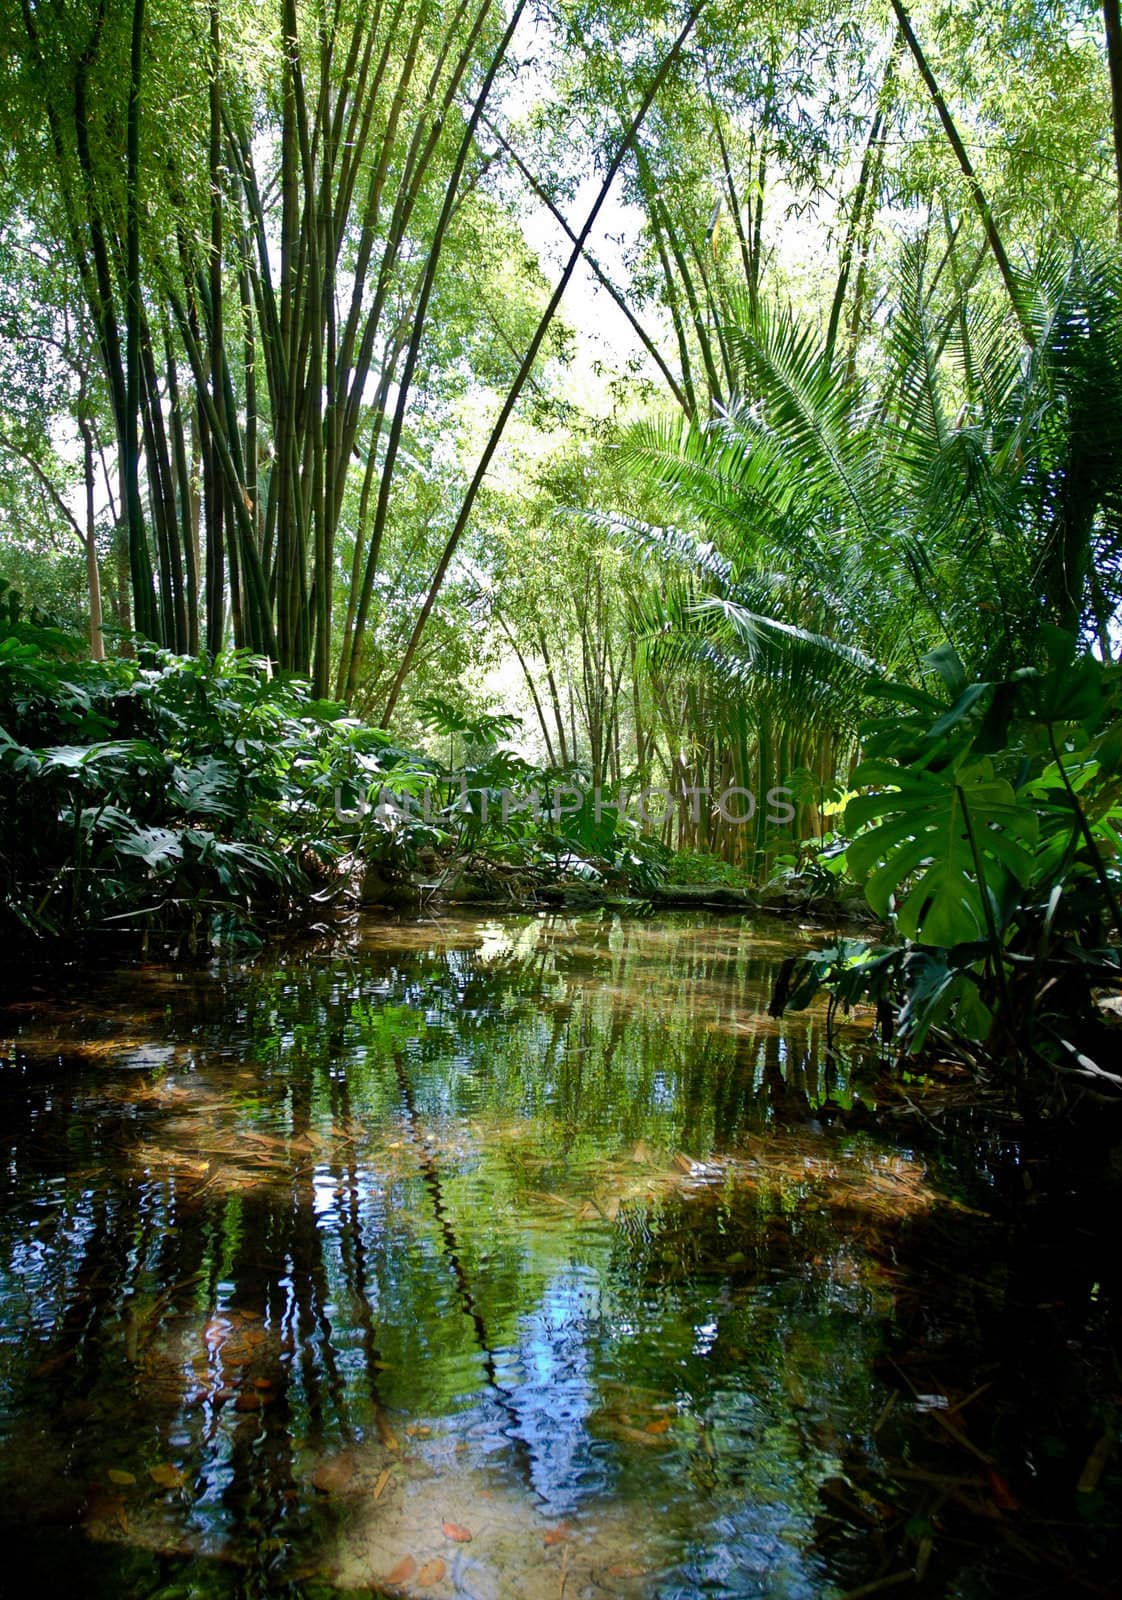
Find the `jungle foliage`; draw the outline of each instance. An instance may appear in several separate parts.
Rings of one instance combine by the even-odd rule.
[[[882,714],[863,728],[863,757],[843,819],[851,841],[833,860],[861,883],[870,906],[898,936],[888,944],[848,939],[786,963],[772,999],[773,1013],[805,1006],[822,987],[846,1010],[859,1001],[875,1003],[884,1032],[907,1056],[933,1049],[979,1068],[1012,1073],[1034,1096],[1053,1073],[1098,1097],[1117,1098],[1122,1085],[1115,1067],[1121,990],[1122,728],[1118,669],[1086,654],[1075,657],[1075,638],[1054,627],[1046,633],[1047,665],[1020,669],[1003,680],[970,682],[958,657],[946,646],[927,659],[938,693],[898,684],[881,684]]]
[[[422,707],[429,725],[450,740],[447,763],[394,744],[389,735],[349,716],[342,704],[315,699],[307,680],[274,675],[266,662],[243,650],[186,658],[140,645],[134,657],[84,661],[80,641],[0,587],[0,914],[8,939],[59,939],[98,930],[172,936],[201,951],[222,940],[254,941],[260,929],[297,917],[303,928],[357,897],[364,871],[403,883],[411,869],[437,871],[441,887],[472,868],[524,886],[565,881],[638,889],[664,876],[669,853],[617,810],[582,800],[587,770],[536,766],[499,745],[517,718],[464,715],[437,698]]]
[[[691,4],[515,6],[151,0],[19,3],[0,14],[0,546],[7,575],[67,629],[11,615],[3,647],[8,913],[29,935],[108,925],[183,926],[334,891],[355,854],[435,882],[465,858],[640,890],[679,869],[788,888],[819,904],[857,884],[904,943],[876,957],[909,1049],[944,1039],[999,1055],[1016,1029],[1027,1060],[1086,1074],[1098,1059],[1117,930],[1112,756],[1122,572],[1122,54],[1098,4],[979,6]],[[635,828],[612,807],[567,806],[573,786],[618,797],[657,786],[672,796],[664,821]],[[794,794],[793,824],[730,821],[715,798],[731,787],[767,797],[780,785]],[[1033,694],[1056,673],[1098,683],[1096,706],[1047,721]],[[367,804],[386,778],[416,807]],[[1086,953],[1082,983],[1051,968]]]
[[[724,333],[740,364],[745,401],[704,426],[642,425],[628,443],[633,470],[654,478],[678,524],[653,526],[617,518],[620,532],[678,574],[677,584],[648,602],[650,648],[665,660],[696,663],[728,685],[731,716],[755,712],[755,747],[778,728],[805,750],[834,749],[824,776],[842,777],[850,798],[822,865],[861,883],[871,911],[891,924],[900,942],[875,948],[851,941],[791,963],[775,996],[775,1010],[806,1004],[822,984],[845,1005],[873,999],[906,1054],[936,1045],[968,1059],[1052,1068],[1114,1095],[1122,1084],[1110,1069],[1115,1015],[1099,1003],[1120,988],[1117,803],[1119,722],[1112,627],[1119,603],[1122,339],[1118,269],[1113,256],[1082,249],[1050,256],[1016,284],[1022,321],[960,301],[950,322],[931,317],[921,255],[905,261],[885,362],[871,380],[840,371],[814,329],[745,305]],[[839,773],[837,731],[847,744]]]
[[[330,891],[328,867],[355,847],[375,856],[388,841],[386,818],[371,809],[359,833],[338,814],[388,774],[405,784],[416,760],[330,702],[315,700],[306,682],[273,678],[264,663],[243,651],[191,658],[143,648],[134,659],[81,660],[79,641],[37,616],[23,617],[18,598],[9,593],[0,632],[0,782],[4,799],[0,829],[0,909],[6,937],[75,935],[95,929],[183,934],[204,949],[215,935],[252,936],[252,926],[299,907],[305,920],[318,892]]]

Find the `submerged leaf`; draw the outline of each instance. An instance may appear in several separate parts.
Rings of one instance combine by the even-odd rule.
[[[338,1456],[323,1462],[312,1475],[311,1481],[316,1490],[324,1494],[337,1494],[345,1492],[352,1484],[356,1470],[356,1463],[352,1454],[345,1452]]]
[[[411,1579],[417,1570],[417,1565],[412,1555],[405,1555],[387,1575],[385,1581],[393,1585],[400,1585]]]

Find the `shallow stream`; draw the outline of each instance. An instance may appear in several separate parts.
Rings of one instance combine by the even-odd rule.
[[[854,1447],[873,1453],[888,1394],[874,1368],[897,1304],[894,1238],[903,1223],[957,1204],[913,1149],[841,1126],[875,1063],[867,1031],[854,1023],[827,1052],[822,1014],[778,1024],[765,1011],[777,963],[803,935],[786,926],[690,915],[634,920],[517,916],[362,923],[346,947],[277,951],[195,967],[148,966],[39,985],[0,1012],[0,1504],[7,1560],[27,1559],[38,1593],[62,1592],[80,1562],[84,1596],[330,1595],[340,1591],[531,1600],[610,1596],[836,1597],[853,1584],[833,1567],[821,1526]]]

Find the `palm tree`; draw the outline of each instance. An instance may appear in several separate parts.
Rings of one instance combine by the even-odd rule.
[[[937,306],[920,242],[902,252],[895,303],[875,375],[855,374],[836,363],[820,333],[787,312],[734,300],[721,334],[736,373],[736,394],[727,409],[706,424],[654,421],[635,427],[622,445],[628,470],[667,510],[662,526],[624,516],[600,516],[661,572],[635,614],[651,669],[687,668],[720,686],[725,725],[714,732],[735,736],[743,764],[825,766],[851,752],[870,682],[881,676],[917,680],[930,650],[949,641],[976,678],[996,677],[1037,656],[1044,624],[1059,625],[1109,656],[1122,586],[1122,273],[1117,260],[1083,248],[1049,255],[1022,284],[1032,343],[1018,320],[976,296]]]

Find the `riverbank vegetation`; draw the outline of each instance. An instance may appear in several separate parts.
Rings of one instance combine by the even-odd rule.
[[[344,903],[557,894],[638,904],[681,885],[711,884],[728,902],[868,912],[887,937],[836,942],[786,972],[775,1005],[872,1003],[903,1053],[937,1052],[1116,1100],[1110,1059],[1119,982],[1118,650],[1122,485],[1122,68],[1112,8],[1011,6],[996,23],[975,9],[808,3],[778,18],[755,6],[302,5],[148,0],[60,9],[25,0],[3,16],[0,553],[6,585],[0,657],[0,910],[8,936],[44,941],[118,929],[200,948],[286,920],[325,920]]]
[[[0,6],[0,939],[7,955],[0,1047],[0,1528],[41,1591],[143,1596],[761,1595],[1114,1593],[1121,1545],[1117,1229],[1122,1127],[1122,20],[1115,0],[140,0],[9,0]]]

